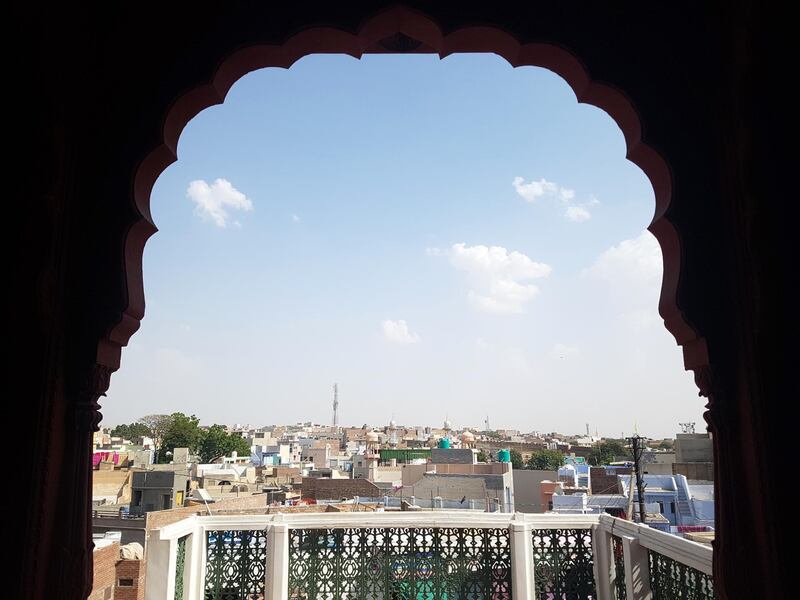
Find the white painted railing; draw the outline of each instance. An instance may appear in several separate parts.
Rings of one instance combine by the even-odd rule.
[[[624,572],[627,600],[644,600],[652,597],[649,575],[648,551],[653,551],[705,574],[711,575],[712,552],[710,547],[659,531],[606,515],[507,514],[461,511],[403,512],[307,513],[264,515],[193,516],[152,532],[147,544],[146,600],[173,600],[182,582],[183,600],[203,600],[205,591],[206,545],[208,531],[263,531],[266,535],[266,555],[264,567],[265,600],[285,600],[289,597],[290,535],[292,530],[384,528],[490,528],[507,529],[510,550],[512,594],[514,598],[534,598],[536,589],[532,530],[591,530],[594,576],[598,600],[616,600],[616,572],[611,536],[621,540],[624,551]],[[181,553],[183,557],[183,581],[176,582],[176,569]]]
[[[619,538],[624,549],[624,571],[627,600],[646,600],[653,597],[650,575],[650,565],[649,552],[651,551],[680,563],[705,575],[712,576],[713,551],[711,547],[628,521],[601,514],[593,535],[593,548],[595,560],[595,579],[599,598],[615,598],[616,571],[614,564],[612,536]]]

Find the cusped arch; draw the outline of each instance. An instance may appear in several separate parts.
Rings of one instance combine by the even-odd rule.
[[[205,108],[222,103],[233,84],[249,72],[266,67],[288,68],[304,56],[320,53],[346,54],[360,59],[364,53],[392,51],[381,42],[400,36],[413,42],[414,52],[435,52],[442,58],[455,53],[489,52],[502,56],[512,67],[531,66],[546,68],[563,78],[574,92],[579,102],[593,105],[606,112],[622,130],[627,148],[627,158],[643,171],[653,186],[655,197],[655,214],[648,228],[658,241],[663,255],[663,275],[659,307],[665,326],[683,349],[685,369],[694,371],[700,395],[709,396],[710,371],[706,340],[687,320],[677,303],[682,261],[682,246],[676,226],[666,217],[672,198],[672,176],[666,159],[642,140],[642,122],[632,103],[621,91],[592,79],[583,64],[573,52],[552,44],[521,43],[508,33],[493,27],[466,27],[446,33],[428,16],[404,7],[395,7],[364,22],[356,33],[324,26],[307,29],[292,36],[280,45],[261,45],[243,48],[221,59],[210,81],[201,82],[177,98],[164,116],[161,143],[142,160],[133,177],[133,201],[141,217],[128,229],[124,245],[124,261],[127,301],[121,317],[99,342],[97,360],[99,365],[113,371],[118,368],[122,349],[139,327],[145,308],[142,261],[145,242],[157,231],[150,212],[151,191],[159,175],[176,160],[179,135],[190,120]]]

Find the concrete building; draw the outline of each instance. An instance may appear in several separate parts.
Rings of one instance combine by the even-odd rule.
[[[583,493],[570,495],[559,494],[557,493],[552,496],[552,511],[561,514],[601,514],[606,513],[617,517],[626,511],[628,501],[627,497],[621,494],[607,494],[594,496]]]
[[[699,481],[713,481],[714,476],[713,463],[713,441],[709,433],[678,433],[674,442],[675,460],[672,473],[686,476],[688,480]]]
[[[190,475],[167,471],[134,471],[132,479],[132,496],[130,508],[130,514],[141,514],[151,511],[168,509],[183,506],[190,489]]]
[[[315,469],[324,469],[330,467],[330,463],[331,447],[330,443],[326,443],[323,448],[315,447],[309,447],[303,450],[301,460],[304,462],[309,462],[313,463]]]
[[[592,495],[609,494],[616,494],[621,492],[618,479],[618,475],[629,475],[632,471],[632,467],[606,466],[599,466],[590,468],[590,487]]]
[[[393,492],[393,496],[418,497],[425,499],[437,498],[458,503],[450,508],[469,508],[469,504],[458,504],[463,500],[475,500],[484,503],[489,502],[492,510],[498,510],[502,512],[513,512],[515,504],[513,470],[510,463],[472,464],[436,464],[430,463],[426,465],[406,465],[403,471],[403,486]]]
[[[470,448],[433,448],[431,451],[431,462],[434,464],[460,464],[471,465],[477,462],[476,457],[477,453]]]
[[[519,512],[530,513],[543,513],[548,511],[548,504],[542,500],[542,482],[546,480],[551,481],[557,479],[557,472],[545,470],[512,470],[515,501],[515,510]]]
[[[687,478],[682,475],[667,476],[649,475],[643,475],[645,487],[644,495],[645,505],[657,505],[657,510],[648,510],[648,512],[658,512],[668,519],[671,526],[675,527],[692,526],[714,527],[714,511],[713,484],[689,484]],[[628,495],[629,477],[620,476],[619,481],[624,495]],[[634,503],[638,503],[638,492],[634,484]]]
[[[676,463],[684,463],[713,462],[713,444],[709,433],[677,433],[674,445]]]
[[[93,505],[113,504],[124,504],[130,502],[131,496],[131,472],[127,470],[94,470],[92,473],[92,501]]]

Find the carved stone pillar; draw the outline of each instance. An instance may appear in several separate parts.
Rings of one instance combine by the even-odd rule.
[[[91,593],[93,582],[93,554],[91,507],[92,489],[92,440],[94,432],[98,431],[101,418],[99,399],[104,396],[109,386],[112,369],[107,366],[95,364],[89,370],[77,391],[77,396],[72,407],[72,426],[68,432],[62,464],[71,466],[71,481],[64,482],[63,488],[65,492],[63,511],[64,518],[72,523],[65,531],[68,538],[60,545],[60,598],[82,600]]]

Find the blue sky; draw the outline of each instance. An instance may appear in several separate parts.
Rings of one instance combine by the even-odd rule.
[[[455,55],[440,61],[437,56],[307,56],[288,70],[267,69],[247,75],[232,88],[224,104],[205,110],[183,130],[177,160],[159,179],[152,194],[153,214],[160,231],[146,246],[144,267],[147,314],[115,374],[103,409],[106,423],[128,422],[148,413],[179,411],[198,414],[202,422],[266,424],[303,421],[329,422],[332,383],[339,382],[342,423],[382,425],[393,416],[402,424],[438,424],[448,415],[456,427],[481,426],[487,414],[493,426],[543,431],[583,432],[586,423],[606,436],[632,432],[635,422],[643,435],[673,435],[679,421],[701,421],[702,406],[689,373],[683,371],[680,351],[657,316],[661,255],[652,237],[643,232],[655,209],[652,188],[642,172],[626,159],[622,132],[603,111],[577,102],[570,88],[551,72],[527,67],[515,69],[494,55]]]

